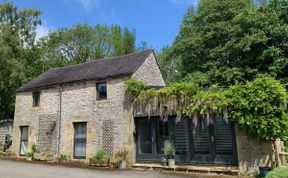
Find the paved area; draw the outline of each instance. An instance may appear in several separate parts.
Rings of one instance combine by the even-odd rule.
[[[111,171],[107,170],[107,171],[77,168],[71,168],[62,166],[52,165],[38,164],[21,162],[2,160],[0,160],[0,178],[165,178],[176,178],[173,176],[160,174],[158,171]]]
[[[0,160],[0,178],[183,178],[188,176],[179,176],[168,174],[164,174],[157,171],[148,170],[146,171],[136,171],[130,170],[120,171],[98,170],[78,168],[72,168],[61,166],[30,163],[21,162],[5,160]],[[188,177],[199,178],[206,178],[206,176],[196,175],[191,175]]]

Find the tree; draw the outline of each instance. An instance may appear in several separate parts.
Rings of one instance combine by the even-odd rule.
[[[59,66],[64,66],[72,64],[77,64],[96,59],[104,58],[126,54],[131,53],[135,51],[135,32],[131,31],[127,28],[121,29],[121,27],[117,25],[108,26],[102,25],[97,25],[94,27],[92,27],[87,24],[77,24],[71,28],[61,29],[53,32],[47,37],[41,40],[42,45],[46,50],[44,53],[42,60],[47,62],[45,68],[49,68],[54,65]]]
[[[19,9],[11,3],[4,3],[0,5],[0,119],[9,118],[13,117],[14,110],[15,92],[17,88],[18,88],[31,77],[32,73],[27,66],[33,65],[34,62],[36,62],[36,56],[32,55],[35,47],[35,32],[36,26],[41,23],[39,19],[40,11],[35,9]]]
[[[225,86],[254,79],[259,73],[269,75],[281,80],[287,87],[288,65],[288,49],[287,20],[288,8],[287,1],[277,0],[272,0],[268,2],[255,2],[251,0],[200,0],[196,11],[191,6],[184,17],[179,33],[175,39],[170,51],[165,60],[170,61],[167,65],[179,63],[177,71],[182,72],[176,78],[200,83],[202,85],[209,85],[213,83],[218,83]]]

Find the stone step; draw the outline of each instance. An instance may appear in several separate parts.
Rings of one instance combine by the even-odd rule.
[[[168,166],[162,166],[161,164],[151,163],[137,163],[133,164],[133,168],[141,169],[139,168],[146,169],[157,169],[169,171],[175,171],[189,173],[213,173],[220,174],[233,175],[237,175],[239,174],[239,170],[238,167],[232,166],[222,166],[204,165],[177,165],[173,168],[169,168]]]

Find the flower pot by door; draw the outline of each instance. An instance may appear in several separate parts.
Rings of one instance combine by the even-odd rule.
[[[271,168],[267,167],[259,167],[259,172],[260,170],[259,177],[261,177],[262,178],[266,176],[268,173],[269,172],[271,171]]]
[[[175,159],[168,159],[168,164],[169,168],[174,168],[175,166]]]

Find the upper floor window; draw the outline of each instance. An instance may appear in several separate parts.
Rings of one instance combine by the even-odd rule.
[[[38,107],[40,104],[40,91],[34,91],[36,92],[32,92],[33,100],[33,107]]]
[[[106,100],[107,98],[107,83],[105,82],[100,82],[102,83],[98,83],[96,84],[97,100]]]

